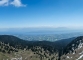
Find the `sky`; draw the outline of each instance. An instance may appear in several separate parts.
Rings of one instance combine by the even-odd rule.
[[[83,0],[0,0],[0,28],[21,28],[36,27],[62,27],[77,28],[82,28],[83,26]]]

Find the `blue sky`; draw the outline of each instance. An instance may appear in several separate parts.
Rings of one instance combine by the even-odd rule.
[[[0,28],[20,28],[35,27],[62,27],[77,28],[82,28],[83,26],[83,0],[0,0]]]

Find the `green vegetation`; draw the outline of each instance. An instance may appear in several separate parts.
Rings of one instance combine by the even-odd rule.
[[[58,54],[57,49],[56,51],[54,47],[51,46],[53,46],[52,43],[52,42],[42,41],[43,42],[35,41],[28,41],[22,40],[14,36],[5,35],[1,35],[0,38],[0,60],[4,60],[2,59],[7,60],[8,59],[9,60],[17,58],[18,60],[18,58],[21,59],[21,56],[23,60],[54,60],[58,59]],[[48,44],[50,44],[51,42],[51,45]]]
[[[66,39],[57,41],[56,42],[42,41],[28,41],[20,39],[14,36],[8,35],[0,35],[0,60],[13,60],[17,59],[22,60],[61,60],[62,58],[65,59],[68,57],[64,56],[65,53],[65,55],[68,54],[71,50],[73,54],[74,50],[73,52],[72,50],[72,44],[76,44],[73,46],[75,48],[77,48],[79,44],[79,40],[81,40],[81,42],[83,42],[82,37],[79,37],[75,39],[75,38]],[[76,50],[75,53],[77,52]],[[72,54],[71,56],[73,56]]]

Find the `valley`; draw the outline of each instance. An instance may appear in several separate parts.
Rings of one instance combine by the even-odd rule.
[[[80,60],[82,60],[82,56],[83,52],[82,53],[83,48],[83,44],[82,41],[83,43],[83,38],[82,36],[70,38],[68,39],[64,39],[53,42],[47,41],[31,41],[23,40],[17,37],[10,35],[0,35],[0,60],[77,60],[75,59]]]

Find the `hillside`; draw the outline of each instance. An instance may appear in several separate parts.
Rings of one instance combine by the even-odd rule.
[[[13,46],[14,48],[23,49],[27,47],[27,49],[31,48],[36,46],[40,46],[46,50],[46,49],[49,49],[50,50],[51,47],[51,50],[53,49],[55,52],[56,50],[60,50],[61,48],[64,48],[67,44],[70,43],[73,39],[75,39],[75,38],[63,39],[63,40],[55,41],[55,42],[50,42],[50,41],[26,41],[26,40],[23,40],[19,38],[11,35],[0,35],[0,41],[5,43],[5,44],[8,44],[9,43],[10,46]],[[64,45],[63,45],[64,44]],[[28,47],[27,46],[28,46]]]
[[[19,58],[19,55],[21,59],[21,56],[23,60],[28,60],[26,59],[32,60],[36,60],[34,59],[39,60],[55,60],[59,58],[62,54],[63,49],[74,39],[76,38],[73,38],[65,39],[53,42],[47,41],[29,41],[23,40],[17,37],[9,35],[0,35],[0,39],[1,45],[0,46],[2,47],[1,50],[1,55],[2,53],[1,57],[3,60],[4,56],[3,56],[4,54],[6,58],[7,57],[6,59],[10,59],[9,60],[15,57]],[[12,57],[9,57],[10,56]]]
[[[81,37],[78,37],[72,41],[72,42],[67,45],[63,52],[63,57],[62,55],[61,60],[83,60],[83,36],[79,36]]]
[[[41,60],[54,59],[58,59],[58,52],[56,51],[57,52],[52,52],[54,51],[50,49],[52,48],[53,50],[52,46],[48,45],[49,43],[51,42],[47,42],[48,44],[45,44],[45,41],[40,43],[41,42],[35,41],[26,41],[18,38],[14,36],[6,35],[1,35],[0,38],[0,60],[11,60],[16,59],[25,60],[29,60],[27,59],[32,60]]]

